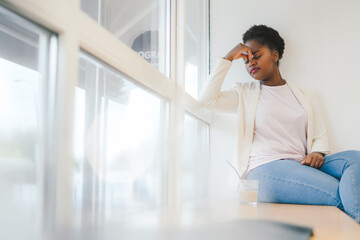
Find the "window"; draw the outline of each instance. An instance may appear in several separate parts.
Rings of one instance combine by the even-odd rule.
[[[85,226],[90,228],[104,224],[135,223],[158,220],[142,215],[166,208],[181,210],[183,201],[191,201],[205,198],[207,194],[209,168],[209,129],[212,116],[195,98],[200,89],[208,64],[207,3],[188,3],[186,8],[182,8],[183,1],[157,0],[81,0],[74,4],[61,0],[45,1],[29,0],[25,3],[15,0],[10,0],[0,3],[57,33],[57,38],[47,31],[23,20],[1,28],[1,37],[6,34],[14,39],[0,40],[1,58],[18,68],[10,74],[12,78],[23,72],[26,86],[14,87],[20,81],[1,80],[2,89],[15,89],[21,102],[22,108],[9,108],[10,104],[21,104],[11,99],[8,91],[1,95],[4,100],[0,108],[5,114],[0,116],[4,133],[1,137],[6,141],[1,155],[7,164],[21,158],[21,164],[1,168],[0,173],[11,172],[12,176],[7,176],[11,192],[16,192],[20,202],[27,195],[28,216],[34,219],[40,214],[35,204],[42,204],[45,218],[43,229],[52,234],[65,233],[70,235],[56,237],[60,239],[70,239],[72,234],[86,238]],[[11,21],[9,17],[1,18],[1,26]],[[15,175],[28,176],[21,180],[11,180]],[[52,46],[57,45],[58,38],[58,58]],[[2,65],[7,69],[0,74],[4,74],[12,69],[6,65]],[[13,112],[21,117],[9,118]],[[52,191],[53,195],[48,198],[47,193]],[[28,175],[20,174],[26,170]],[[7,135],[15,139],[10,141]]]
[[[196,206],[197,201],[204,200],[208,193],[208,178],[210,169],[209,166],[209,125],[196,117],[189,113],[185,113],[184,126],[183,152],[182,161],[182,187],[183,199],[188,206]]]
[[[74,191],[76,211],[86,216],[95,215],[102,215],[107,219],[112,219],[117,216],[126,217],[133,212],[137,212],[150,207],[158,207],[166,203],[166,186],[167,160],[166,156],[168,127],[168,101],[147,90],[116,70],[87,54],[82,52],[80,56],[79,82],[76,88],[74,149],[75,159]]]
[[[81,0],[81,8],[98,23],[102,25],[124,43],[130,47],[160,71],[169,77],[169,66],[170,56],[169,47],[170,7],[170,2],[166,0]]]
[[[207,78],[209,70],[209,34],[208,1],[193,1],[187,0],[185,3],[185,90],[192,96],[197,99]]]
[[[20,239],[31,239],[39,233],[35,231],[42,224],[44,209],[43,202],[46,198],[44,190],[48,178],[46,165],[53,162],[50,153],[53,139],[51,122],[53,117],[54,87],[55,82],[54,73],[57,45],[57,37],[49,32],[14,14],[0,5],[0,120],[0,194],[1,198],[0,209],[1,214],[0,219],[2,225],[1,236],[7,231],[4,235]],[[13,228],[14,224],[21,227],[21,232]]]

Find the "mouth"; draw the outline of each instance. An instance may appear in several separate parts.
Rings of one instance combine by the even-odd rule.
[[[251,69],[250,73],[253,74],[257,72],[260,68],[255,68]]]

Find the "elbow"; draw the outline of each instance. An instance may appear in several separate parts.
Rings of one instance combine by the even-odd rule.
[[[216,105],[216,99],[208,99],[200,98],[199,101],[202,107],[206,107],[204,108],[210,109],[214,106]]]
[[[209,108],[214,104],[215,100],[210,98],[203,94],[201,94],[198,100],[200,102],[201,106],[208,108]]]

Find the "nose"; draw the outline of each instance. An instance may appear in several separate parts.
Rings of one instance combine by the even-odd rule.
[[[249,67],[250,67],[256,64],[256,63],[255,59],[250,60],[249,58]]]

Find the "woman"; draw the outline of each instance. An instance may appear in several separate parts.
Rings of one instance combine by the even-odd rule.
[[[235,154],[232,163],[240,179],[259,179],[258,201],[299,204],[328,205],[336,206],[360,223],[360,151],[352,150],[330,154],[327,135],[319,102],[317,96],[313,90],[309,88],[299,87],[283,79],[279,70],[279,61],[282,57],[285,46],[284,41],[275,29],[263,25],[253,25],[243,36],[243,42],[234,47],[225,57],[219,57],[216,65],[210,76],[200,96],[200,102],[206,107],[212,110],[238,113],[237,133]],[[243,58],[247,72],[257,81],[244,83],[237,82],[231,90],[220,91],[226,75],[233,61]],[[237,182],[237,178],[232,178],[231,182]]]

